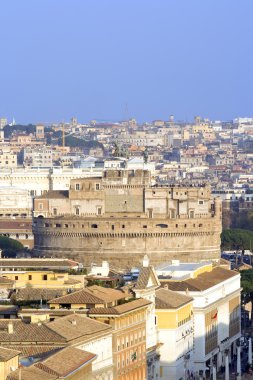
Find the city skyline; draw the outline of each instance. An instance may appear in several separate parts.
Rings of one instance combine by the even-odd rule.
[[[103,120],[119,120],[134,117],[140,122],[157,119],[168,119],[170,114],[174,114],[176,120],[192,120],[194,116],[199,114],[214,120],[227,120],[239,116],[252,116],[250,89],[252,84],[250,42],[252,27],[250,17],[253,7],[252,2],[247,0],[239,4],[235,1],[208,1],[204,3],[199,0],[189,2],[183,1],[121,1],[109,0],[104,2],[75,0],[70,3],[64,0],[53,4],[47,0],[37,1],[36,5],[30,0],[20,2],[14,1],[0,5],[1,13],[7,15],[1,20],[0,31],[2,36],[1,45],[4,57],[1,62],[0,80],[1,84],[0,106],[1,114],[11,120],[13,116],[20,123],[56,121],[67,121],[74,115],[84,122],[92,119]]]

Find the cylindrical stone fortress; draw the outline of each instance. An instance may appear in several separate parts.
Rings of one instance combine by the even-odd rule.
[[[115,171],[111,171],[107,176],[100,178],[88,178],[72,181],[69,193],[53,191],[35,199],[33,227],[35,251],[37,255],[44,256],[67,257],[82,261],[85,266],[107,260],[115,267],[122,268],[140,264],[145,254],[149,256],[151,263],[156,264],[173,259],[189,262],[211,259],[218,259],[220,255],[221,205],[219,199],[212,200],[210,187],[153,187],[146,183],[145,172],[135,173],[131,177],[128,172],[118,172],[120,176],[114,176]]]

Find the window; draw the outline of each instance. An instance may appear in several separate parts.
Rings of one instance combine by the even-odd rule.
[[[17,276],[15,276],[15,280],[18,280],[20,278]]]
[[[97,224],[93,224],[92,223],[91,228],[98,228],[98,225]]]
[[[80,184],[78,183],[76,184],[75,185],[75,190],[78,191],[80,190]]]
[[[114,225],[111,226],[112,230],[114,230]]]
[[[42,279],[45,281],[47,281],[48,277],[47,275],[42,275]]]
[[[199,200],[198,203],[199,205],[203,205],[204,203],[204,201],[203,200]]]
[[[153,209],[148,209],[148,217],[151,218],[153,217]]]
[[[170,216],[173,220],[176,216],[176,214],[174,209],[173,209],[171,210],[170,211]]]
[[[55,208],[53,208],[53,215],[57,215],[57,209]]]
[[[194,211],[192,210],[190,210],[189,216],[190,218],[194,218]]]
[[[98,183],[95,184],[95,189],[98,190],[100,190],[100,184]]]
[[[102,213],[102,207],[97,207],[97,215],[101,215]]]
[[[80,214],[80,208],[78,207],[76,207],[75,212],[75,213],[78,217]]]
[[[164,228],[168,228],[168,225],[166,224],[156,224],[156,227]]]
[[[32,279],[32,275],[29,275],[28,278],[29,281],[33,280]]]
[[[43,203],[39,203],[39,210],[43,210]]]

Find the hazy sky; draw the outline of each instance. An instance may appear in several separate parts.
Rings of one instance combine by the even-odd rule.
[[[68,121],[73,115],[83,122],[93,119],[102,120],[115,120],[133,116],[140,121],[168,118],[171,113],[178,120],[190,120],[197,114],[214,119],[230,119],[237,116],[253,116],[253,0],[0,0],[0,116],[15,117],[16,121],[24,123],[33,122]]]

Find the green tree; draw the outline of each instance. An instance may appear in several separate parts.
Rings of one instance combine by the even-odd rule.
[[[222,232],[221,237],[221,246],[223,250],[239,250],[251,249],[253,246],[253,232],[248,230],[240,229],[227,229]]]
[[[66,136],[65,141],[65,145],[71,147],[76,147],[89,149],[92,148],[102,148],[104,151],[104,147],[103,144],[97,141],[89,140],[89,141],[75,137],[70,135],[71,136]],[[59,138],[58,140],[58,144],[61,145],[62,145],[62,138]]]
[[[24,250],[25,249],[23,245],[19,242],[15,240],[5,236],[0,236],[0,248],[3,252],[3,256],[11,257],[15,257],[17,253]]]
[[[253,307],[253,269],[248,269],[250,270],[245,270],[241,271],[241,277],[242,295],[242,299],[243,303],[251,302]]]

